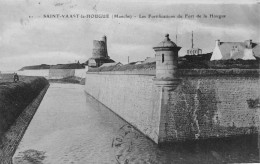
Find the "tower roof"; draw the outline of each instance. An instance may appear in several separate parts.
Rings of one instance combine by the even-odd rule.
[[[177,47],[177,45],[173,42],[170,40],[169,35],[170,34],[166,34],[165,37],[165,39],[156,46],[153,48],[166,47],[170,47],[168,48],[173,47]]]

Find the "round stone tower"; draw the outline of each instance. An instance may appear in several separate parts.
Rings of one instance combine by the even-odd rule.
[[[97,58],[108,58],[107,47],[107,41],[106,36],[103,36],[101,41],[95,40],[93,42],[93,49],[92,58],[96,59]]]
[[[170,34],[166,34],[165,37],[166,38],[155,47],[153,47],[156,53],[156,80],[162,81],[164,80],[168,81],[175,80],[177,77],[178,57],[178,52],[181,48],[182,47],[178,47],[175,43],[170,40],[169,35]]]

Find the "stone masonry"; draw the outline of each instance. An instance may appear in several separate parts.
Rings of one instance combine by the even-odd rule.
[[[153,48],[156,53],[156,76],[135,73],[117,72],[87,72],[86,77],[85,88],[86,92],[105,105],[157,143],[174,142],[179,141],[210,138],[215,137],[224,137],[256,133],[259,125],[259,118],[257,114],[260,107],[259,102],[260,93],[259,82],[259,70],[204,70],[200,71],[192,70],[184,70],[182,71],[178,69],[178,52],[181,48],[171,41],[167,33],[165,39]],[[202,74],[197,72],[205,72]]]
[[[130,123],[146,135],[157,143],[198,139],[217,137],[223,137],[255,133],[259,124],[259,118],[257,114],[259,107],[259,99],[260,95],[259,88],[259,81],[258,77],[249,77],[243,76],[231,77],[223,75],[221,76],[204,76],[206,77],[183,76],[181,84],[173,91],[170,91],[167,100],[162,101],[163,92],[160,87],[156,86],[153,81],[155,76],[132,74],[122,74],[110,72],[106,74],[105,72],[99,73],[92,73],[88,72],[86,76],[86,80],[85,91],[99,101],[105,105],[121,117]],[[163,102],[167,105],[169,110],[164,110]],[[253,105],[249,105],[252,100]],[[159,134],[165,133],[159,136]]]

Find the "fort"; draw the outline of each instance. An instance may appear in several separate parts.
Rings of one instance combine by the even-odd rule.
[[[118,71],[90,71],[86,72],[85,87],[85,92],[96,99],[122,118],[128,122],[156,143],[163,143],[192,140],[235,136],[258,133],[259,118],[257,114],[260,108],[259,101],[260,94],[259,83],[259,69],[178,69],[178,52],[181,48],[171,41],[167,33],[164,40],[153,48],[156,53],[156,68]],[[106,57],[106,54],[101,55]]]
[[[162,143],[213,138],[218,138],[254,134],[258,132],[259,124],[259,118],[260,100],[259,75],[260,73],[258,60],[245,60],[243,53],[233,53],[232,48],[233,44],[241,46],[241,50],[250,50],[255,57],[259,56],[257,49],[258,45],[252,42],[252,46],[248,46],[247,42],[229,43],[225,43],[217,44],[217,48],[222,52],[219,56],[224,56],[220,60],[210,61],[206,61],[207,65],[198,66],[199,62],[196,61],[191,64],[184,60],[179,61],[178,53],[181,48],[169,39],[169,35],[165,35],[165,39],[153,48],[155,52],[155,63],[151,63],[132,65],[131,64],[125,65],[117,64],[109,57],[107,47],[107,39],[105,35],[101,40],[93,40],[93,46],[92,57],[87,61],[88,69],[61,69],[59,64],[52,69],[40,70],[27,70],[18,72],[19,75],[36,76],[43,76],[49,79],[58,79],[73,76],[81,78],[85,78],[85,92],[103,104],[120,117],[129,123],[156,143]],[[223,46],[231,44],[231,50],[221,51]],[[230,56],[238,58],[239,60],[230,59]],[[195,64],[200,69],[195,69]]]
[[[103,35],[102,40],[94,40],[93,43],[93,48],[92,57],[88,59],[87,64],[89,65],[87,66],[94,67],[98,67],[105,63],[113,63],[114,61],[108,56],[107,45],[107,39],[105,35],[104,37]]]

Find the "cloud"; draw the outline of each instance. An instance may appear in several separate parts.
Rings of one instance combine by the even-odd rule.
[[[0,69],[16,68],[28,65],[46,63],[46,64],[66,62],[70,60],[80,60],[85,61],[91,56],[92,52],[93,40],[101,39],[102,35],[107,35],[108,39],[108,52],[112,59],[123,62],[127,62],[127,56],[130,56],[131,61],[144,59],[148,56],[153,56],[154,52],[152,48],[164,39],[164,34],[169,32],[172,41],[176,42],[175,38],[176,32],[178,35],[178,45],[182,47],[179,55],[184,55],[190,46],[191,31],[194,31],[194,41],[196,46],[203,49],[203,52],[210,52],[214,47],[215,40],[218,39],[225,41],[243,41],[246,39],[253,39],[253,41],[259,41],[259,18],[255,15],[257,5],[213,5],[205,4],[201,5],[193,4],[177,4],[167,0],[165,4],[158,1],[152,1],[148,4],[143,1],[126,1],[124,2],[115,0],[111,1],[99,1],[93,0],[89,1],[77,0],[54,0],[41,1],[26,0],[16,3],[4,0],[0,2]],[[129,14],[133,14],[137,16],[140,14],[174,14],[197,13],[219,13],[228,14],[226,19],[214,20],[206,19],[202,20],[198,19],[141,19],[137,18],[133,19],[68,19],[42,18],[42,14]],[[29,18],[29,14],[35,17],[33,19]]]
[[[192,31],[190,30],[195,30],[199,32],[206,32],[210,33],[214,36],[222,37],[227,34],[230,35],[240,35],[241,37],[245,37],[252,36],[257,34],[257,31],[253,29],[253,28],[249,26],[237,25],[233,25],[228,28],[225,26],[218,26],[208,25],[204,23],[201,23],[197,21],[182,20],[180,25],[179,28],[179,33],[182,34],[188,32]]]
[[[219,1],[213,0],[181,0],[183,1],[175,0],[164,0],[164,3],[162,3],[166,5],[175,4],[255,4],[258,2],[255,0],[246,0],[248,1],[240,0],[217,0]],[[148,1],[146,0],[128,0],[128,2],[136,3],[141,2],[141,3],[145,3]],[[161,4],[161,1],[159,0],[150,0],[149,3],[154,3]],[[102,0],[100,1],[117,2],[122,2],[122,0]]]
[[[129,55],[130,59],[131,62],[136,61],[141,61],[145,59],[147,57],[154,57],[155,52],[153,50],[151,45],[145,45],[127,44],[114,44],[110,47],[108,47],[109,53],[109,55],[113,60],[124,63],[127,63]]]

